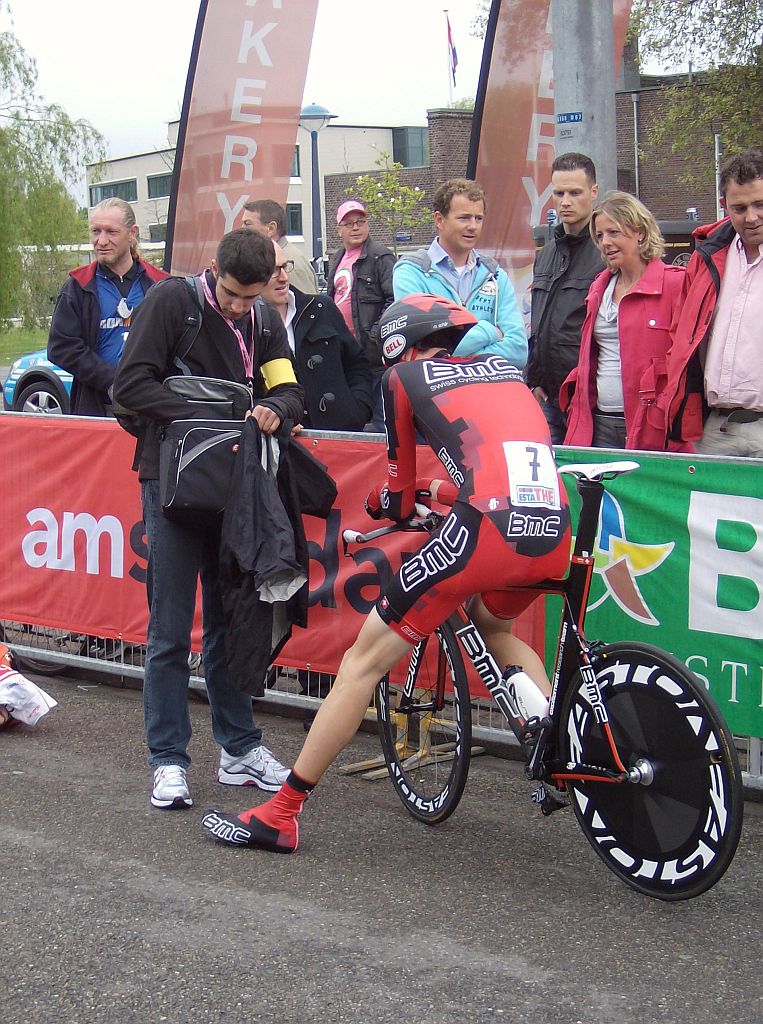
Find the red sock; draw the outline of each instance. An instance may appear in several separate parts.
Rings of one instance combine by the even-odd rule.
[[[248,809],[237,816],[242,823],[249,826],[253,818],[279,833],[278,838],[278,846],[296,849],[298,841],[298,819],[305,801],[312,791],[315,784],[302,780],[293,770],[277,794],[263,804]]]

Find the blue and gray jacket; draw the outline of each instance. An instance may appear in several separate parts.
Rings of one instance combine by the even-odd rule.
[[[456,356],[467,357],[480,353],[489,353],[503,356],[518,369],[524,368],[528,357],[527,337],[512,285],[506,273],[493,258],[479,254],[474,287],[466,302],[462,301],[450,283],[432,263],[428,249],[422,248],[402,255],[394,267],[393,276],[394,297],[396,301],[409,294],[422,293],[445,297],[464,306],[478,318],[479,322],[466,333],[454,352]]]

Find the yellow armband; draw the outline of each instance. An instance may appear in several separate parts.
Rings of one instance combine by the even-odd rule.
[[[268,391],[281,384],[297,383],[292,362],[287,358],[277,358],[264,363],[261,368],[261,371]]]

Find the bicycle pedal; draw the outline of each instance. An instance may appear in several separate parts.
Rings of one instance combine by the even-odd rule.
[[[553,788],[541,784],[531,795],[531,801],[539,806],[541,811],[544,816],[548,816],[560,809],[569,806],[569,798],[566,793],[553,787]]]

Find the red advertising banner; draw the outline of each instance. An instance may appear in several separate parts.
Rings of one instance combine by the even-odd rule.
[[[555,153],[555,121],[550,0],[493,0],[475,120],[479,135],[477,148],[472,140],[473,177],[487,190],[489,213],[480,240],[480,249],[496,256],[510,273],[518,296],[522,296],[531,281],[534,248],[532,226],[544,223],[551,200],[551,166]],[[631,0],[613,0],[616,67],[620,60],[627,30]]]
[[[165,265],[175,273],[195,274],[208,264],[222,235],[233,228],[248,198],[267,198],[286,203],[318,0],[202,0],[182,113],[169,217]]]
[[[135,441],[111,421],[88,418],[47,418],[0,413],[0,449],[3,453],[3,483],[0,493],[0,563],[4,567],[0,587],[0,618],[144,644],[147,622],[145,586],[146,548],[137,478],[130,469]],[[400,564],[401,552],[414,550],[423,542],[420,534],[397,534],[354,549],[345,558],[341,538],[343,529],[370,530],[380,525],[367,518],[362,505],[370,487],[386,478],[386,454],[382,442],[304,437],[303,444],[328,467],[338,486],[339,496],[328,520],[304,518],[310,547],[310,605],[308,629],[296,629],[278,662],[333,673],[379,595],[381,587]],[[543,651],[543,603],[538,601],[517,626],[517,634]],[[441,475],[441,467],[431,452],[420,448],[422,474]]]

